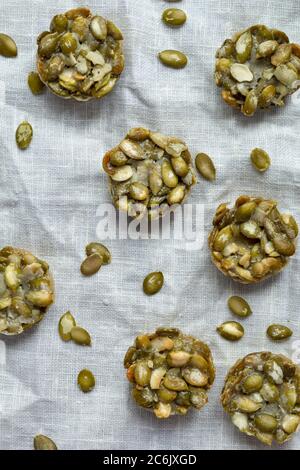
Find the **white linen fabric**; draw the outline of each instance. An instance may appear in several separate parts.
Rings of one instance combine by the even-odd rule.
[[[299,2],[274,0],[187,0],[174,4],[161,0],[90,0],[87,7],[113,20],[124,31],[125,41],[126,68],[114,91],[101,101],[81,104],[60,99],[47,92],[40,96],[33,96],[27,86],[27,74],[35,67],[36,37],[40,32],[48,29],[51,18],[56,14],[81,5],[79,0],[5,0],[0,8],[0,30],[14,37],[18,45],[18,58],[11,59],[0,58],[1,69],[0,88],[0,213],[1,221],[0,244],[22,247],[47,260],[52,268],[56,286],[56,300],[41,324],[19,337],[0,337],[0,449],[31,449],[34,435],[41,433],[52,437],[60,449],[258,449],[265,447],[236,430],[220,405],[219,398],[226,372],[237,359],[250,352],[268,350],[296,355],[300,337],[299,309],[300,301],[299,252],[281,275],[255,286],[241,286],[225,278],[211,263],[206,242],[196,250],[190,250],[178,240],[105,240],[113,255],[113,262],[91,278],[82,278],[79,268],[87,242],[97,240],[98,205],[110,202],[106,176],[99,171],[103,154],[119,142],[131,127],[143,126],[185,139],[192,153],[205,152],[212,156],[217,168],[217,181],[212,184],[200,179],[187,202],[204,205],[204,233],[207,238],[215,208],[222,202],[235,200],[241,193],[261,195],[278,200],[280,209],[290,211],[300,221],[300,148],[299,131],[300,97],[294,96],[285,108],[257,114],[255,118],[247,119],[224,104],[213,79],[215,52],[225,38],[250,25],[261,23],[284,30],[294,42],[299,41]],[[132,401],[123,366],[123,355],[138,333],[153,331],[159,325],[173,325],[208,342],[212,348],[217,370],[216,381],[210,393],[208,405],[200,412],[192,411],[186,416],[160,421]],[[253,315],[242,322],[247,333],[239,343],[229,343],[215,332],[216,325],[233,318],[227,307],[227,298],[233,294],[245,296],[253,308]],[[79,324],[91,331],[93,345],[85,348],[61,341],[57,332],[58,319],[66,310],[71,310]],[[157,58],[157,52],[165,49],[180,49],[189,56],[189,65],[181,71],[164,67]],[[141,286],[145,274],[159,269],[165,274],[165,285],[159,294],[149,298],[143,294]],[[169,29],[160,19],[163,10],[171,5],[185,9],[188,22],[180,29]],[[263,147],[272,157],[272,167],[262,176],[251,167],[249,153],[255,147]],[[287,342],[276,344],[266,338],[265,331],[269,323],[289,324],[295,335]],[[15,130],[22,120],[27,120],[33,125],[34,135],[30,148],[22,153],[15,144]],[[93,393],[82,394],[76,385],[77,373],[85,366],[94,372],[97,383]],[[300,442],[300,435],[281,449],[298,449]]]

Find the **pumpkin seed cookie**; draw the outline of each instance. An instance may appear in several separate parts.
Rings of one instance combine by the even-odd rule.
[[[174,414],[185,415],[192,406],[199,410],[208,402],[208,391],[214,382],[215,372],[212,356],[209,347],[201,341],[191,336],[185,335],[175,328],[158,328],[155,333],[142,335],[137,337],[133,346],[129,348],[125,356],[124,365],[127,370],[127,378],[133,384],[132,395],[137,404],[152,411],[157,418],[167,418]]]
[[[246,116],[252,116],[260,108],[267,108],[277,106],[284,106],[287,97],[300,88],[300,45],[291,42],[285,33],[276,29],[270,29],[263,25],[255,25],[241,32],[235,34],[232,39],[226,39],[216,54],[215,81],[218,87],[222,87],[222,98],[228,105],[239,110]]]
[[[49,272],[49,267],[47,263],[37,258],[30,253],[21,249],[10,247],[6,247],[0,250],[0,334],[11,335],[15,335],[23,333],[26,329],[30,328],[35,324],[41,321],[47,309],[54,302],[54,290],[52,278]]]
[[[110,182],[110,190],[114,205],[119,209],[128,212],[129,216],[136,217],[148,214],[152,219],[161,215],[171,206],[175,204],[182,204],[186,199],[192,187],[196,182],[196,178],[191,157],[186,144],[180,138],[167,136],[142,128],[132,128],[119,145],[106,153],[103,159],[103,169],[108,174]]]
[[[122,49],[123,34],[115,24],[101,16],[93,15],[88,8],[78,8],[69,11],[64,14],[57,14],[51,21],[50,30],[40,34],[37,41],[38,45],[37,70],[41,79],[55,95],[68,99],[72,98],[78,101],[87,101],[93,98],[99,99],[111,92],[118,80],[124,68],[124,57]]]
[[[250,354],[240,360],[229,370],[221,396],[221,402],[225,410],[230,414],[233,424],[242,432],[255,437],[265,444],[271,445],[274,440],[280,444],[290,439],[299,428],[300,422],[300,367],[296,365],[288,358],[282,355],[276,355],[269,352],[259,352]]]
[[[245,284],[256,283],[282,270],[287,263],[289,258],[295,253],[296,247],[295,240],[298,234],[298,227],[294,218],[287,214],[281,214],[277,208],[277,202],[243,195],[238,198],[233,208],[229,209],[226,203],[222,204],[217,208],[213,221],[213,229],[209,237],[209,246],[211,250],[212,260],[219,270],[234,280]]]

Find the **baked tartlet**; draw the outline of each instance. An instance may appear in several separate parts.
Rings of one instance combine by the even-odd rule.
[[[296,250],[296,245],[295,241],[298,234],[298,226],[292,215],[279,213],[277,201],[243,195],[237,199],[233,208],[228,208],[226,203],[222,204],[217,208],[213,221],[213,228],[209,237],[209,245],[213,262],[219,270],[236,281],[246,284],[256,283],[282,270]]]
[[[225,410],[231,417],[233,424],[242,432],[255,437],[265,444],[271,445],[273,441],[281,444],[290,439],[300,426],[300,368],[288,358],[282,355],[269,352],[257,352],[248,355],[235,363],[233,367],[229,370],[221,396],[221,402]]]
[[[222,88],[222,98],[230,106],[239,110],[246,116],[252,116],[259,108],[263,109],[278,106],[284,106],[287,96],[292,94],[300,88],[300,45],[291,42],[285,33],[276,29],[271,29],[263,25],[255,25],[235,34],[231,39],[226,39],[216,54],[215,79],[216,85]]]
[[[103,159],[103,168],[109,177],[111,195],[114,205],[119,209],[127,212],[129,216],[136,217],[148,214],[152,219],[164,214],[170,206],[183,203],[189,194],[192,186],[197,182],[190,153],[184,141],[176,137],[171,137],[143,128],[132,128],[118,146],[107,152]]]
[[[38,40],[37,70],[41,79],[55,95],[67,99],[73,98],[78,101],[87,101],[94,98],[99,99],[111,92],[116,84],[124,68],[124,56],[122,50],[123,35],[117,26],[109,20],[97,15],[93,15],[88,8],[77,8],[55,16],[51,21],[50,30],[39,35]]]
[[[52,277],[49,271],[49,267],[47,263],[39,259],[27,251],[9,246],[0,250],[0,334],[11,335],[17,335],[41,321],[48,308],[54,302],[54,286]]]

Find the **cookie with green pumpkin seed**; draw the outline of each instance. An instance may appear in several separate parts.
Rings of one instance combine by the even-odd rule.
[[[300,367],[288,358],[280,354],[274,354],[270,352],[259,352],[249,354],[242,359],[237,361],[227,374],[221,396],[221,402],[225,410],[231,417],[233,424],[242,432],[250,436],[254,436],[265,444],[271,445],[273,441],[281,444],[292,438],[293,434],[300,428]]]
[[[246,116],[252,116],[259,108],[263,109],[276,106],[284,106],[287,97],[297,91],[300,87],[300,45],[291,42],[285,33],[276,29],[271,29],[263,25],[255,25],[235,34],[231,39],[226,39],[222,46],[218,49],[216,54],[215,79],[216,85],[222,88],[222,98],[230,106],[239,110]]]
[[[159,328],[152,334],[144,334],[137,337],[133,345],[128,350],[124,359],[124,365],[127,370],[127,378],[133,384],[132,395],[137,404],[153,412],[157,418],[168,418],[173,414],[185,415],[191,407],[200,410],[208,402],[208,392],[214,382],[215,370],[211,352],[207,344],[191,336],[186,335],[176,328]]]
[[[42,320],[47,310],[54,300],[54,286],[52,277],[50,273],[48,264],[25,250],[8,246],[0,250],[0,334],[11,335],[17,335],[22,333],[27,329]]]
[[[106,153],[102,162],[104,171],[108,174],[112,199],[115,206],[120,210],[125,211],[132,217],[140,217],[146,214],[153,219],[163,215],[170,206],[183,203],[188,196],[192,187],[197,181],[190,154],[187,146],[181,138],[167,136],[157,132],[153,132],[145,128],[132,128],[119,145]]]
[[[98,15],[93,15],[89,9],[84,7],[67,11],[66,13],[57,15],[51,20],[50,31],[42,32],[38,38],[37,70],[41,79],[55,95],[67,99],[73,98],[78,101],[87,101],[91,99],[100,99],[112,91],[121,75],[124,67],[124,57],[122,49],[123,35],[119,28],[112,22]]]
[[[235,205],[232,209],[228,208],[226,203],[219,205],[216,211],[213,221],[213,229],[209,236],[209,245],[213,262],[219,270],[236,281],[246,284],[256,283],[282,270],[286,265],[289,259],[296,252],[296,240],[298,233],[298,226],[293,216],[289,214],[283,214],[279,212],[276,201],[242,195],[236,200]]]

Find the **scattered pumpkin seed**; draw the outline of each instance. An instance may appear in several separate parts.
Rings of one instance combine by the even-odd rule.
[[[15,41],[9,36],[3,33],[0,33],[0,55],[4,56],[9,58],[18,56],[17,55],[17,47]]]
[[[95,386],[95,378],[93,374],[90,370],[84,369],[79,372],[77,380],[79,386],[81,390],[85,393],[92,391]]]
[[[27,149],[29,146],[31,142],[33,135],[33,131],[32,127],[28,122],[24,121],[18,127],[16,131],[16,142],[19,148],[23,150]]]
[[[37,450],[47,450],[45,451],[57,450],[57,447],[53,440],[48,437],[44,435],[36,435],[34,438],[34,449]]]
[[[164,11],[162,15],[162,19],[165,24],[169,26],[175,26],[177,27],[182,25],[186,22],[187,18],[186,14],[183,10],[175,8],[169,8]]]
[[[91,345],[91,338],[89,333],[83,328],[78,326],[74,326],[71,330],[71,339],[76,343],[80,345],[84,345],[87,346]]]
[[[104,245],[100,243],[96,242],[92,242],[87,245],[85,250],[87,256],[90,256],[95,253],[102,257],[102,265],[106,265],[111,263],[111,254],[107,247]]]
[[[72,328],[76,326],[76,322],[74,318],[71,313],[68,311],[60,318],[59,323],[59,334],[62,340],[64,341],[68,341],[72,340],[71,333]]]
[[[85,259],[82,263],[80,268],[81,272],[84,276],[89,276],[93,275],[98,272],[101,267],[103,263],[103,257],[97,253],[93,253]]]
[[[160,291],[163,285],[164,281],[164,277],[162,272],[152,272],[146,276],[143,282],[143,289],[145,294],[149,295],[153,295]]]
[[[251,155],[251,161],[255,169],[261,172],[262,172],[266,171],[269,167],[271,163],[270,157],[269,156],[267,152],[262,149],[258,148],[256,148],[252,150]]]
[[[42,93],[45,88],[45,86],[43,82],[41,80],[37,72],[30,72],[28,76],[28,85],[31,91],[34,95],[38,95]]]
[[[237,296],[231,296],[228,300],[228,306],[232,313],[240,317],[247,317],[252,314],[252,312],[251,308],[247,302],[246,300],[241,297]]]
[[[216,177],[216,170],[213,162],[209,156],[204,153],[200,153],[196,156],[195,160],[195,164],[198,171],[202,176],[205,179],[210,181],[214,181]]]
[[[180,69],[185,67],[187,65],[188,61],[187,56],[183,53],[179,51],[173,50],[165,50],[159,53],[159,58],[162,63],[166,66],[176,69]]]
[[[236,341],[240,339],[244,336],[244,330],[243,326],[239,323],[234,321],[229,321],[225,322],[219,326],[217,328],[218,333],[224,338],[231,341]]]
[[[293,333],[291,329],[283,325],[277,324],[271,324],[267,329],[267,335],[273,340],[281,340],[286,339],[291,336],[292,336]]]

